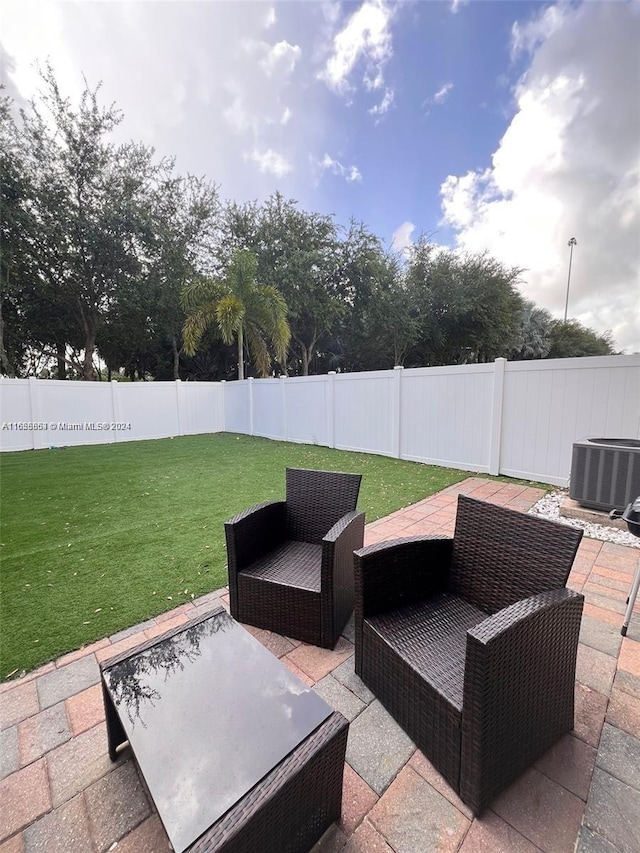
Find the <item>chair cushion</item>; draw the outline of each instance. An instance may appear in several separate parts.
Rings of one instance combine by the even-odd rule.
[[[286,541],[256,561],[240,573],[251,576],[264,581],[292,586],[314,592],[320,592],[321,582],[322,545],[298,541]]]
[[[461,713],[463,704],[464,674],[467,630],[485,619],[488,614],[465,600],[447,593],[442,593],[422,601],[370,617],[365,620],[403,660],[408,663],[452,705]]]

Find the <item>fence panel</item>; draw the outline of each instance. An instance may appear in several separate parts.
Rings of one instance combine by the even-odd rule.
[[[113,420],[111,383],[98,383],[70,382],[59,380],[30,380],[33,390],[34,410],[37,415],[33,419],[49,425],[48,432],[39,431],[34,433],[34,447],[71,446],[110,443],[116,440],[116,433],[113,428]]]
[[[220,383],[188,383],[174,382],[140,383],[59,381],[32,379],[3,379],[0,383],[0,397],[4,427],[0,431],[0,451],[37,449],[55,446],[73,446],[139,440],[220,431],[223,427],[223,392]],[[13,429],[12,423],[36,425],[30,429]]]
[[[223,387],[220,383],[190,382],[176,383],[180,402],[180,421],[181,435],[191,434],[216,433],[224,430],[223,407]]]
[[[400,437],[401,455],[405,459],[481,472],[489,472],[494,368],[493,364],[405,370],[402,377]]]
[[[325,446],[330,446],[329,418],[330,414],[330,404],[327,398],[327,392],[330,382],[330,378],[326,376],[314,376],[312,377],[294,377],[284,379],[286,418],[286,440],[301,443],[315,444]]]
[[[265,379],[254,379],[251,385],[250,391],[252,395],[253,417],[253,434],[277,440],[284,440],[286,431],[284,421],[284,410],[282,386],[282,381],[271,378]]]
[[[589,436],[640,438],[640,356],[610,356],[606,357],[508,363],[506,367],[501,450],[501,474],[566,486],[570,473],[573,441]]]
[[[230,432],[251,434],[251,422],[249,400],[249,380],[242,381],[225,382],[223,386],[224,402],[224,430]]]
[[[0,417],[1,421],[0,440],[0,449],[4,451],[13,451],[33,449],[35,435],[34,430],[25,427],[35,419],[32,410],[30,383],[29,379],[2,379],[0,383]],[[49,442],[48,434],[43,441]],[[48,446],[47,442],[41,446]]]
[[[573,441],[589,436],[640,438],[640,355],[506,363],[500,359],[492,364],[402,370],[220,383],[96,383],[3,379],[0,383],[3,428],[0,432],[0,450],[10,450],[145,439],[225,430],[355,451],[375,453],[466,470],[497,473],[559,485],[568,484]],[[99,429],[99,424],[131,424],[130,430]],[[28,429],[34,422],[48,429]]]
[[[169,437],[179,435],[180,429],[175,383],[158,383],[152,382],[124,383],[112,383],[114,391],[114,422],[127,424],[127,430],[117,430],[115,434],[117,442]]]
[[[385,455],[396,455],[393,443],[394,387],[395,375],[394,371],[377,371],[369,373],[343,374],[336,376],[334,388],[335,447],[339,449],[368,452]]]

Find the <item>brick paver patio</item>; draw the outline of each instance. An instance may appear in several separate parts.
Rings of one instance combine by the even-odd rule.
[[[480,820],[475,818],[354,673],[352,626],[331,652],[260,630],[249,628],[290,669],[351,721],[345,771],[342,821],[329,830],[314,849],[314,853],[424,853],[438,850],[465,853],[527,853],[531,851],[596,853],[640,851],[640,615],[634,615],[627,638],[620,635],[626,597],[640,557],[640,550],[583,538],[568,585],[586,598],[578,657],[575,728],[494,802]],[[65,656],[0,689],[0,853],[103,853],[160,853],[171,848],[126,749],[114,765],[109,759],[97,662],[228,601],[224,589]],[[537,489],[474,478],[366,526],[366,544],[406,535],[453,532],[457,494],[461,492],[525,511],[543,494]]]

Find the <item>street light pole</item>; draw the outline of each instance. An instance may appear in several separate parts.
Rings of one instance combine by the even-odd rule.
[[[567,322],[568,303],[569,297],[569,289],[570,285],[571,271],[573,248],[577,245],[577,241],[575,237],[571,237],[567,244],[570,249],[570,257],[568,274],[567,289],[565,307],[564,318],[564,322]]]

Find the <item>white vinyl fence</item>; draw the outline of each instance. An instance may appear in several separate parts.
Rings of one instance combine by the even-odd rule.
[[[384,455],[482,473],[502,474],[566,486],[570,471],[572,442],[588,436],[640,438],[640,355],[507,363],[503,358],[487,364],[270,379],[255,379],[226,383],[94,383],[4,379],[0,384],[2,428],[0,450],[15,450],[71,444],[87,444],[223,431]],[[60,429],[60,425],[106,423],[110,429]],[[7,423],[35,425],[38,429],[5,429]]]
[[[5,378],[0,381],[0,451],[21,450],[130,441],[222,431],[224,422],[223,383],[162,382],[136,383],[67,381]]]

